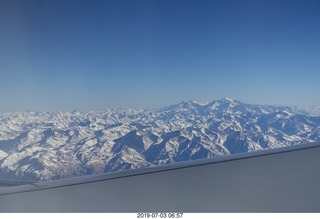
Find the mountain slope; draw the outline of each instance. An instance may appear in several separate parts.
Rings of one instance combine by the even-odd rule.
[[[320,118],[306,112],[297,107],[256,105],[246,104],[228,97],[205,104],[194,101],[184,101],[178,104],[158,109],[148,110],[117,109],[98,112],[34,112],[8,113],[0,115],[0,170],[1,178],[12,179],[37,180],[47,180],[128,169],[192,160],[209,158],[270,148],[293,145],[310,142],[320,141]]]

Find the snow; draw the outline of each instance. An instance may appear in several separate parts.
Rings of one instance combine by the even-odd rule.
[[[0,151],[0,160],[1,160],[6,157],[8,156],[8,154],[1,150]]]
[[[212,157],[223,156],[244,150],[251,151],[316,141],[320,140],[319,117],[313,117],[308,114],[301,114],[301,110],[295,107],[251,105],[229,98],[225,98],[204,104],[194,101],[184,101],[178,104],[158,109],[135,110],[131,109],[110,109],[98,112],[82,112],[78,111],[68,112],[24,112],[0,114],[0,176],[17,176],[17,179],[36,180],[48,180],[90,174],[144,167],[193,159],[199,159],[203,156]]]

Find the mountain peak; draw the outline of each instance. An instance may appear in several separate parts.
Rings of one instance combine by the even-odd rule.
[[[0,128],[0,174],[3,179],[8,178],[24,180],[46,180],[57,179],[80,175],[130,169],[176,162],[224,156],[225,155],[310,142],[320,141],[319,135],[320,117],[309,117],[302,114],[297,114],[295,109],[289,107],[246,104],[234,99],[226,97],[209,103],[199,103],[195,101],[184,101],[178,104],[158,109],[142,110],[116,109],[99,112],[77,112],[27,113],[5,114],[0,116],[3,122]],[[59,159],[59,166],[55,164]]]
[[[232,98],[226,97],[224,97],[219,100],[219,101],[226,102],[237,103],[241,102],[237,100]]]
[[[208,102],[204,103],[201,103],[197,101],[193,100],[185,100],[178,104],[178,105],[182,106],[186,106],[190,105],[195,106],[193,105],[200,106],[204,106],[208,105]],[[223,98],[213,101],[214,102],[223,102],[231,104],[237,104],[241,103],[241,102],[235,99],[227,97],[223,97]]]
[[[191,100],[186,100],[184,101],[183,101],[179,104],[182,105],[200,105],[201,106],[206,105],[206,104],[198,102],[199,101]]]

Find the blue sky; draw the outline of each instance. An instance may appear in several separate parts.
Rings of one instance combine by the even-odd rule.
[[[185,100],[210,101],[227,96],[249,103],[303,105],[320,105],[320,0],[271,0],[233,1],[225,0],[195,1],[185,0],[106,1],[40,0],[21,1],[1,0],[0,5],[0,91],[1,112],[31,110],[98,110],[117,107],[136,108],[165,106]]]

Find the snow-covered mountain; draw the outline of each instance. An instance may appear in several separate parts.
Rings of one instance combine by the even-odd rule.
[[[0,114],[0,175],[2,179],[47,180],[144,167],[184,161],[216,157],[239,153],[311,142],[320,141],[320,117],[313,116],[306,111],[296,107],[264,105],[252,105],[228,98],[225,98],[204,104],[193,101],[184,101],[178,104],[158,109],[139,110],[125,109],[106,110],[102,112],[28,112]]]

